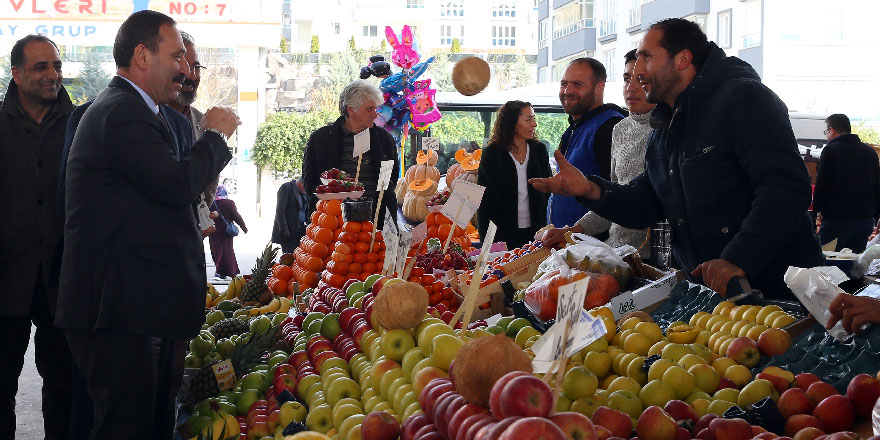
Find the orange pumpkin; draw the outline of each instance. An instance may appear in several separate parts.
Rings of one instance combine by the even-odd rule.
[[[435,166],[439,159],[438,154],[433,150],[424,151],[426,150],[421,150],[417,152],[416,163],[419,164],[427,164],[430,166]]]
[[[430,179],[435,181],[439,181],[440,175],[439,171],[436,167],[426,164],[418,164],[410,167],[405,174],[405,179],[407,183],[410,183],[417,180],[421,180]]]
[[[456,163],[448,168],[446,175],[446,181],[447,187],[451,188],[453,182],[458,176],[462,174],[463,170],[460,164]]]

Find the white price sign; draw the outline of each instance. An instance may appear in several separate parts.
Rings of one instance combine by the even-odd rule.
[[[402,230],[399,235],[396,262],[396,271],[399,276],[403,276],[407,255],[411,246],[413,234],[409,231]],[[388,255],[386,250],[386,259]]]
[[[354,137],[353,157],[359,157],[364,153],[370,150],[370,136],[369,129],[365,129],[359,133],[355,134]]]
[[[441,213],[449,219],[454,219],[456,224],[462,228],[466,228],[468,223],[479,207],[485,190],[483,186],[460,180],[458,180],[446,204],[444,204]]]
[[[423,137],[422,140],[422,150],[439,150],[440,144],[439,138],[433,137]]]
[[[533,363],[533,368],[536,372],[541,373],[549,371],[551,364],[558,358],[557,354],[561,354],[562,339],[565,332],[565,323],[558,320],[532,347],[535,357]],[[569,335],[569,343],[565,355],[571,356],[606,334],[607,330],[601,319],[594,317],[581,308],[577,323],[572,326]]]
[[[386,161],[381,161],[379,174],[377,188],[379,190],[387,189],[389,185],[394,164],[394,160],[388,160]]]
[[[411,230],[412,234],[412,242],[419,244],[427,237],[428,231],[427,232],[428,227],[426,222],[423,222]]]

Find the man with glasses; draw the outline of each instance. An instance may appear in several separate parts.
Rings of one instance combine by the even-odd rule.
[[[859,253],[864,251],[876,219],[880,214],[880,163],[874,150],[860,140],[859,136],[851,133],[850,121],[845,114],[832,114],[825,120],[827,127],[824,133],[828,142],[821,154],[816,179],[813,202],[813,208],[818,213],[819,235],[823,245],[837,239],[836,250],[847,248]]]

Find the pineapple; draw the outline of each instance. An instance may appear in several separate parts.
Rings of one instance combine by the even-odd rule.
[[[255,335],[245,344],[236,346],[229,358],[237,375],[242,375],[251,370],[253,366],[260,362],[263,353],[272,347],[278,333],[279,327],[271,327],[265,334]],[[195,399],[202,400],[217,396],[220,391],[212,367],[221,361],[216,361],[202,367],[192,380],[190,384],[190,392]]]
[[[237,318],[226,318],[217,322],[210,327],[209,332],[214,336],[215,340],[218,340],[229,337],[233,335],[238,335],[250,331],[247,323]]]
[[[270,242],[265,248],[261,256],[256,260],[251,279],[243,288],[240,297],[243,304],[250,302],[259,302],[264,293],[268,292],[268,288],[266,285],[266,281],[270,273],[270,270],[277,255],[278,249],[274,247]]]

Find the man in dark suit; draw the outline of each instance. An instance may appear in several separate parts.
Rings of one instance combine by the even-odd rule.
[[[306,223],[306,195],[301,177],[282,184],[278,191],[277,198],[276,213],[271,237],[272,242],[280,244],[284,253],[292,253],[299,244],[301,237],[305,235]]]
[[[235,129],[239,121],[231,111],[213,108],[205,115],[205,130],[184,160],[177,160],[178,147],[157,105],[169,103],[181,88],[182,79],[190,69],[183,56],[185,49],[173,18],[148,9],[131,15],[119,28],[113,49],[118,73],[82,117],[71,146],[66,179],[66,218],[56,325],[65,330],[74,361],[84,377],[94,403],[95,421],[92,438],[171,439],[174,422],[174,396],[183,371],[182,357],[186,341],[197,334],[202,322],[205,279],[204,254],[192,207],[206,185],[231,158],[225,140]]]
[[[53,252],[62,235],[63,220],[58,207],[62,201],[55,192],[65,125],[73,106],[62,84],[61,60],[54,42],[41,35],[29,35],[16,42],[11,51],[12,77],[4,101],[0,103],[0,205],[7,214],[0,229],[0,279],[5,280],[0,296],[4,305],[0,314],[0,331],[5,339],[5,353],[0,358],[0,440],[15,438],[15,398],[32,327],[36,326],[34,341],[36,355],[35,362],[43,381],[42,392],[44,426],[47,440],[65,438],[70,410],[70,356],[63,331],[53,326],[57,288],[57,277],[53,277],[52,265]]]

